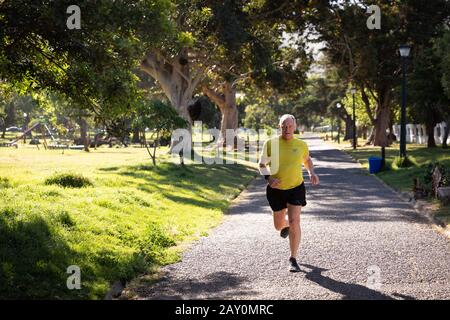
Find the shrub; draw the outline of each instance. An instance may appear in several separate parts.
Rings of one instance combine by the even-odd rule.
[[[176,243],[174,239],[168,234],[166,230],[156,223],[152,223],[147,226],[146,232],[146,236],[142,239],[140,239],[139,244],[140,250],[147,260],[152,261],[161,261],[163,258],[165,253],[165,249],[175,245]]]
[[[395,157],[392,163],[392,168],[395,170],[399,168],[405,168],[413,166],[418,166],[418,164],[415,158],[411,156],[402,157],[396,156],[398,157]]]
[[[423,177],[425,183],[429,184],[431,187],[432,181],[432,174],[436,167],[438,167],[442,175],[440,186],[445,187],[446,187],[450,186],[450,169],[446,167],[438,162],[434,163],[429,163],[427,166],[425,173]]]
[[[91,186],[94,184],[87,178],[81,175],[73,173],[58,173],[60,174],[55,174],[45,180],[45,184],[48,185],[58,185],[63,187],[74,188],[79,188]]]
[[[414,186],[413,190],[416,198],[422,198],[431,195],[433,192],[433,173],[436,167],[438,167],[442,175],[439,185],[441,187],[446,187],[450,186],[450,170],[438,162],[434,163],[432,162],[421,166],[424,170],[423,176],[414,179]]]
[[[2,177],[0,177],[0,188],[10,188],[12,186],[8,178]]]

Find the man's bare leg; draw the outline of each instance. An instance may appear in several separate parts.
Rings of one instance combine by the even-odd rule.
[[[286,213],[287,209],[286,208],[279,211],[275,211],[273,212],[274,226],[277,231],[279,231],[283,229],[284,228],[289,226],[288,222],[286,219]]]
[[[290,245],[291,257],[296,258],[300,244],[301,237],[300,218],[301,206],[292,205],[288,204],[288,210],[289,228],[290,226],[289,233],[289,241]]]

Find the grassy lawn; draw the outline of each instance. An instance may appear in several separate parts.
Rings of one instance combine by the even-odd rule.
[[[387,170],[381,172],[376,175],[384,181],[384,182],[396,190],[404,192],[411,192],[413,187],[413,178],[418,177],[423,183],[423,177],[426,171],[427,165],[431,162],[440,162],[446,167],[450,167],[450,149],[443,149],[439,146],[435,148],[427,148],[426,146],[417,144],[407,144],[407,155],[412,156],[417,161],[418,165],[414,167],[393,169],[391,165],[394,159],[399,153],[399,144],[395,142],[392,146],[385,149],[386,155],[386,162]],[[381,157],[381,148],[370,146],[358,146],[357,150],[353,150],[349,141],[342,142],[338,144],[329,140],[326,142],[346,152],[359,162],[365,168],[369,169],[368,159],[371,155]],[[429,199],[430,202],[434,202],[436,209],[436,216],[448,224],[450,224],[450,206],[440,206],[438,202]],[[359,145],[364,141],[358,138]]]
[[[88,153],[75,150],[37,150],[35,146],[20,146],[19,149],[0,148],[0,245],[0,298],[45,298],[56,299],[63,298],[102,299],[113,281],[129,280],[143,273],[151,273],[161,265],[177,261],[182,246],[200,236],[207,235],[208,230],[221,222],[224,210],[257,173],[249,163],[229,165],[212,165],[190,164],[183,167],[172,163],[161,148],[160,164],[156,168],[152,166],[146,150],[141,148],[99,148]],[[58,185],[45,185],[46,179],[57,173],[77,173],[89,179],[93,185],[81,188],[65,188]],[[78,265],[81,271],[81,290],[69,290],[66,285],[69,265]]]

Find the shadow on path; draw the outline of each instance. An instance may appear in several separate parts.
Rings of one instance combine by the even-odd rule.
[[[197,299],[201,296],[201,299],[224,299],[233,297],[237,295],[242,296],[252,296],[258,293],[250,290],[242,290],[242,284],[250,281],[246,278],[232,273],[220,271],[209,274],[204,278],[200,280],[196,279],[176,279],[169,276],[157,284],[151,291],[159,293],[149,297],[150,299],[161,300]],[[159,291],[158,287],[163,290]],[[239,286],[240,290],[236,290]]]
[[[358,300],[362,299],[379,300],[396,300],[391,297],[362,285],[342,282],[323,275],[322,276],[322,272],[329,270],[307,264],[300,264],[303,266],[312,270],[308,272],[301,270],[306,274],[305,278],[311,281],[316,283],[322,287],[336,293],[343,295],[342,300]],[[413,298],[408,296],[402,295],[401,298],[411,300],[415,298]]]

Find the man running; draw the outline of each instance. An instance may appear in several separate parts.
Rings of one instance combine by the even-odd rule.
[[[296,259],[301,237],[300,220],[301,207],[306,205],[305,190],[304,181],[302,173],[302,164],[304,165],[309,174],[312,186],[319,184],[319,178],[314,172],[313,164],[309,154],[308,145],[303,141],[293,136],[296,129],[296,121],[294,115],[286,114],[280,118],[279,124],[281,131],[281,135],[267,140],[264,144],[259,163],[260,173],[265,176],[268,183],[266,190],[266,196],[270,206],[273,211],[274,225],[276,230],[280,231],[281,237],[285,238],[289,236],[290,251],[289,268],[290,272],[299,272],[300,268]],[[288,221],[286,221],[286,210],[288,214]]]

